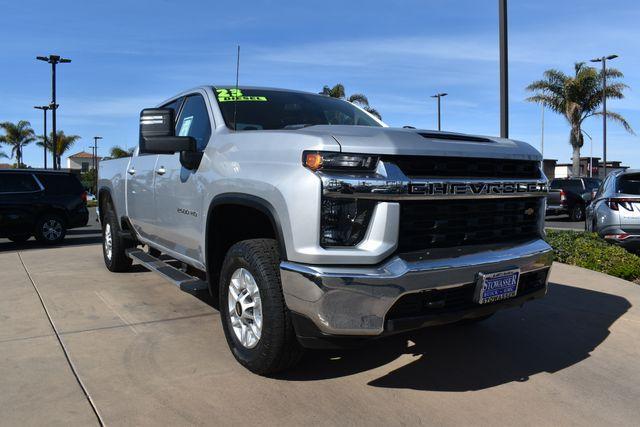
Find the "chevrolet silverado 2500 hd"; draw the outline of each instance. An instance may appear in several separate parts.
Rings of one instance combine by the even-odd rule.
[[[541,154],[527,144],[511,140],[423,130],[390,128],[366,112],[345,101],[298,91],[249,87],[204,86],[180,94],[140,114],[139,146],[132,157],[101,162],[99,173],[99,212],[104,235],[103,258],[109,271],[125,271],[135,261],[160,274],[188,292],[207,288],[218,301],[224,331],[231,351],[241,364],[260,375],[285,369],[297,361],[302,349],[334,346],[442,323],[482,320],[503,307],[516,306],[545,294],[552,258],[551,249],[542,238],[547,181],[540,167]]]

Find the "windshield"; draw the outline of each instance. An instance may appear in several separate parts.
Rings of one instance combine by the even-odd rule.
[[[617,193],[623,194],[640,195],[640,174],[635,174],[631,175],[623,175],[618,178],[617,187]]]
[[[229,128],[234,129],[234,120],[237,130],[245,130],[299,129],[303,127],[315,125],[351,125],[380,127],[381,125],[367,114],[348,102],[324,96],[304,93],[275,90],[252,89],[240,88],[214,88],[221,111],[226,124]]]

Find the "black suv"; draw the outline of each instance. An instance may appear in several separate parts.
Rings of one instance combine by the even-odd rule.
[[[15,242],[23,242],[34,236],[40,242],[54,244],[63,240],[68,229],[85,226],[88,221],[88,210],[86,204],[86,193],[77,176],[70,172],[37,170],[0,170],[0,237],[6,237]]]

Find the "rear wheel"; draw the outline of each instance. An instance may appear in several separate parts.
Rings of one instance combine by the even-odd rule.
[[[36,222],[35,235],[36,238],[39,242],[47,244],[56,244],[61,242],[65,238],[66,232],[66,228],[65,223],[62,217],[56,214],[45,214]]]
[[[132,261],[126,254],[126,249],[130,248],[134,246],[133,242],[123,238],[118,233],[118,224],[117,219],[112,210],[108,208],[103,220],[103,257],[107,269],[113,272],[123,272],[128,270],[132,266]]]
[[[585,212],[583,207],[579,205],[575,205],[571,210],[569,214],[570,220],[576,222],[583,221],[585,216]]]
[[[281,286],[279,270],[279,251],[277,241],[270,239],[255,239],[238,242],[230,248],[222,266],[219,290],[220,294],[220,310],[223,327],[228,344],[236,360],[252,372],[262,375],[272,374],[286,369],[294,365],[300,358],[302,350],[296,338],[289,312],[285,304]]]

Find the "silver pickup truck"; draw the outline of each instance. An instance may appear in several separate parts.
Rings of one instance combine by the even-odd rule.
[[[132,158],[101,161],[99,172],[99,216],[103,227],[105,264],[110,271],[126,271],[134,261],[162,275],[187,292],[209,289],[218,305],[227,342],[237,360],[253,372],[266,375],[289,367],[297,361],[303,348],[335,347],[437,324],[483,320],[498,310],[545,295],[553,253],[543,238],[547,180],[540,168],[541,155],[526,143],[503,139],[423,130],[391,128],[351,103],[306,92],[252,87],[203,86],[180,94],[140,113],[139,146]]]

